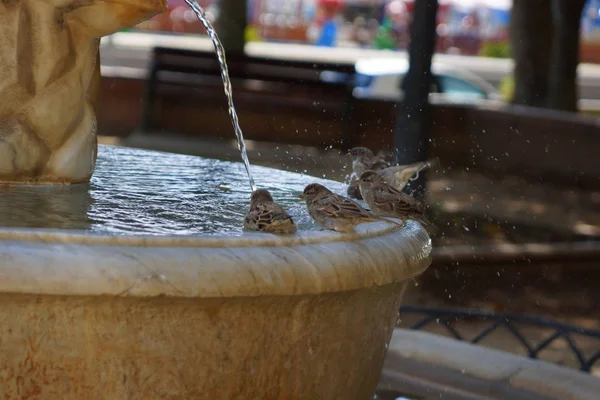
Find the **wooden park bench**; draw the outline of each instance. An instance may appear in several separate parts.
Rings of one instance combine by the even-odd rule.
[[[333,145],[342,147],[352,128],[351,117],[353,104],[352,89],[354,66],[347,64],[321,63],[272,59],[235,54],[227,55],[227,62],[233,89],[233,96],[242,129],[248,139],[311,145]],[[159,47],[153,49],[144,102],[141,128],[142,132],[155,132],[159,130],[225,138],[233,138],[218,60],[213,52],[185,50]]]

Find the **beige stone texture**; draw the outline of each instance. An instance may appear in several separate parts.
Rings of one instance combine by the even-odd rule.
[[[288,237],[249,233],[239,237],[115,237],[32,229],[12,230],[0,229],[0,390],[6,399],[195,399],[218,400],[245,399],[367,400],[372,399],[407,280],[422,273],[430,263],[431,240],[421,226],[413,221],[402,227],[380,222],[358,226],[357,233],[304,232]]]
[[[425,332],[400,329],[395,329],[391,340],[382,375],[381,388],[396,390],[411,394],[418,398],[426,396],[454,399],[539,400],[596,400],[600,391],[600,379],[590,374],[573,369],[488,348]]]
[[[133,25],[165,9],[167,0],[124,0],[120,1],[84,0],[0,0],[0,97],[0,181],[68,183],[88,181],[93,171],[96,157],[96,123],[94,109],[99,81],[99,38]]]

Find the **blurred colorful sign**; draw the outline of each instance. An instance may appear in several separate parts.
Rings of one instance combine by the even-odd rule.
[[[405,48],[408,44],[411,20],[415,0],[247,0],[248,24],[248,40],[259,40],[309,43],[328,46],[354,46],[399,49]],[[495,55],[485,49],[505,48],[495,56],[506,56],[508,52],[509,29],[512,0],[439,0],[438,22],[437,31],[438,35],[437,52],[473,55],[478,54]],[[183,0],[169,0],[168,11],[140,24],[136,29],[178,33],[205,34],[204,28]],[[600,0],[588,0],[582,16],[581,34],[582,40],[582,60],[600,62]],[[204,7],[211,21],[215,21],[219,12],[219,0],[199,0],[200,5]]]

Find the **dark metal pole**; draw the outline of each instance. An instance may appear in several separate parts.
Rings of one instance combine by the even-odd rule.
[[[394,132],[394,144],[396,155],[396,161],[400,164],[406,164],[426,160],[427,154],[429,107],[428,97],[430,87],[432,82],[431,63],[435,47],[436,37],[436,21],[438,6],[437,0],[415,0],[413,16],[411,27],[411,38],[409,46],[409,57],[410,63],[409,70],[403,82],[404,98],[397,104],[397,114]],[[411,188],[416,196],[422,196],[425,189],[425,181],[422,173],[418,179],[411,184]]]
[[[228,55],[234,54],[243,54],[245,45],[245,35],[247,24],[247,9],[248,5],[246,0],[218,0],[219,10],[219,14],[215,23],[217,32],[224,48]]]
[[[580,24],[582,12],[587,0],[551,0],[551,7],[554,29],[548,84],[548,101],[547,106],[553,109],[575,112],[577,111],[577,70],[579,62]]]

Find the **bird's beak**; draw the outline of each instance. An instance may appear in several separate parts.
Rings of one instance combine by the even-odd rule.
[[[304,194],[300,194],[298,197],[301,199],[305,199],[305,195]]]

